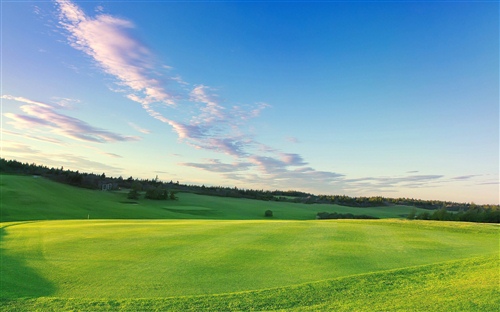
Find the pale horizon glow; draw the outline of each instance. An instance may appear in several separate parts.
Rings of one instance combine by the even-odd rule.
[[[402,197],[499,205],[499,2],[310,2],[129,2],[111,1],[98,4],[93,2],[57,0],[45,2],[2,2],[2,83],[1,87],[2,123],[1,158],[116,176],[174,180],[190,184],[273,190],[294,190],[330,195]]]

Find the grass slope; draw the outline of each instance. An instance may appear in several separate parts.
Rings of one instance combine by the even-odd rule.
[[[400,206],[369,208],[357,208],[334,205],[312,205],[277,202],[271,202],[243,199],[214,197],[183,193],[178,194],[180,201],[157,201],[142,199],[132,205],[123,192],[105,192],[78,188],[58,183],[41,178],[35,178],[30,176],[0,175],[0,222],[28,220],[53,220],[76,219],[142,219],[215,219],[239,220],[264,219],[264,210],[273,210],[274,215],[273,219],[306,220],[315,219],[317,213],[322,211],[371,215],[382,218],[396,218],[408,214],[411,208],[407,206]]]
[[[304,284],[270,289],[217,295],[175,297],[171,298],[107,299],[85,299],[77,298],[69,299],[49,298],[21,299],[17,300],[1,299],[0,303],[4,311],[69,311],[73,310],[94,311],[262,311],[443,311],[497,311],[500,304],[500,293],[498,285],[499,273],[498,259],[496,255],[488,257],[483,257],[367,274],[358,275]]]

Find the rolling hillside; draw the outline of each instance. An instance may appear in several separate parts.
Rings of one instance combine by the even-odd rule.
[[[136,201],[127,200],[125,192],[106,192],[79,188],[54,182],[40,177],[9,175],[0,175],[0,221],[47,220],[84,219],[181,219],[254,220],[264,219],[265,210],[273,210],[273,219],[282,220],[314,220],[318,212],[331,212],[359,214],[366,214],[381,218],[400,218],[410,213],[411,207],[405,206],[391,206],[363,208],[356,208],[336,205],[318,204],[313,205],[243,199],[214,197],[198,195],[187,193],[178,193],[179,201],[158,201],[143,199]]]

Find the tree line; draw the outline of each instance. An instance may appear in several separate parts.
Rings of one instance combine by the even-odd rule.
[[[60,168],[49,167],[32,163],[22,163],[18,161],[0,158],[0,173],[11,173],[18,174],[39,175],[55,181],[81,187],[93,189],[100,189],[103,184],[111,185],[112,189],[124,188],[136,191],[128,194],[131,199],[144,193],[144,197],[150,199],[175,199],[175,192],[186,192],[204,195],[274,201],[310,204],[334,204],[355,207],[373,207],[397,205],[405,205],[429,210],[429,212],[415,214],[414,218],[418,219],[439,220],[440,216],[458,221],[487,220],[498,220],[497,216],[500,210],[500,205],[477,205],[473,203],[461,203],[448,201],[413,199],[415,198],[389,198],[380,196],[364,197],[352,197],[345,195],[315,195],[310,193],[293,190],[284,191],[278,190],[273,191],[248,189],[234,187],[195,185],[182,184],[177,181],[163,182],[156,177],[152,179],[138,179],[131,176],[127,178],[119,177],[109,177],[104,173],[99,174],[87,173]],[[443,208],[448,214],[442,214]],[[476,222],[491,222],[489,221],[472,221]]]
[[[461,210],[457,212],[448,211],[446,207],[436,210],[431,213],[427,211],[418,213],[413,209],[407,217],[407,219],[412,220],[426,220],[449,221],[475,222],[490,223],[500,223],[500,209],[496,208],[487,208],[480,206],[474,205],[465,210]]]
[[[157,200],[178,200],[176,195],[176,191],[169,190],[162,186],[158,186],[154,187],[150,187],[146,190],[144,194],[144,198],[148,199]],[[127,198],[133,200],[138,200],[141,195],[140,189],[135,185],[128,193]]]
[[[0,173],[18,174],[42,176],[53,181],[79,187],[98,190],[99,189],[113,190],[124,189],[130,189],[127,198],[135,200],[139,199],[142,194],[146,199],[163,200],[177,200],[176,194],[177,192],[176,188],[180,184],[177,182],[164,183],[156,179],[135,179],[131,176],[125,179],[122,177],[109,177],[104,173],[99,174],[91,173],[83,173],[66,169],[62,166],[59,168],[43,166],[32,163],[24,163],[14,160],[7,160],[0,157]]]

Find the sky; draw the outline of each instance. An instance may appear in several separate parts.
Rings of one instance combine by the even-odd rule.
[[[499,204],[499,1],[81,1],[3,1],[1,5],[1,158],[115,176],[179,181],[180,183],[271,190],[295,190],[330,195],[402,197],[488,204]]]

